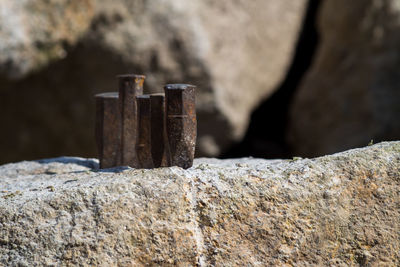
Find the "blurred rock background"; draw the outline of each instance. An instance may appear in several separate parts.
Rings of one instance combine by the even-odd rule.
[[[0,4],[0,143],[0,163],[65,155],[96,156],[93,134],[94,120],[94,94],[117,90],[115,75],[123,73],[141,73],[147,76],[145,88],[146,92],[160,92],[165,83],[185,82],[197,85],[198,143],[197,156],[236,157],[250,155],[264,158],[321,155],[367,144],[371,140],[394,140],[400,138],[400,92],[398,88],[400,57],[400,0],[253,0],[190,1],[180,0],[30,0],[2,0]]]

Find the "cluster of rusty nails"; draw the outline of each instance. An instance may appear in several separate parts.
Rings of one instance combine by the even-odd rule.
[[[197,128],[195,108],[195,86],[186,84],[169,84],[164,87],[164,93],[150,94],[143,94],[143,87],[145,76],[132,74],[117,76],[118,80],[119,92],[104,93],[95,95],[96,101],[96,119],[95,132],[99,155],[100,168],[110,168],[118,166],[129,166],[135,168],[152,168],[174,166],[178,166],[186,169],[191,167],[193,163]]]

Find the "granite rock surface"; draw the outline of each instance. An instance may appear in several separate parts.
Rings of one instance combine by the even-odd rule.
[[[388,142],[313,159],[269,160],[249,158],[229,160],[198,158],[193,167],[187,170],[176,167],[147,170],[140,170],[123,167],[113,169],[97,170],[97,160],[69,157],[15,163],[0,166],[0,266],[120,266],[171,265],[188,266],[263,266],[268,265],[331,266],[395,266],[400,264],[400,142]]]

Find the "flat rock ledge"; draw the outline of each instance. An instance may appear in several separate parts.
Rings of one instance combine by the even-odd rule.
[[[97,160],[67,157],[0,165],[0,266],[142,266],[147,265],[210,266],[263,266],[267,265],[326,266],[400,266],[400,142],[385,142],[379,144],[315,159],[269,160],[248,158],[231,160],[198,159],[191,169],[184,170],[177,167],[143,170],[124,168],[97,170]]]

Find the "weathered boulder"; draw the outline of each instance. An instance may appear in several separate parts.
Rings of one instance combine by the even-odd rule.
[[[371,139],[378,140],[398,140],[400,136],[400,55],[399,51],[400,41],[400,1],[396,0],[378,1],[369,0],[363,1],[327,0],[322,3],[318,25],[321,37],[321,42],[312,67],[304,80],[295,98],[291,112],[291,120],[289,132],[289,140],[296,154],[308,156],[316,156],[335,152],[367,144]]]
[[[198,85],[197,103],[198,111],[198,155],[217,155],[234,141],[241,138],[246,129],[249,115],[259,102],[271,94],[284,77],[291,60],[307,1],[303,0],[295,1],[286,0],[270,1],[257,0],[250,3],[244,0],[200,1],[172,0],[162,1],[120,0],[116,1],[100,0],[88,1],[94,10],[90,22],[90,27],[75,46],[71,46],[64,52],[64,58],[18,81],[10,80],[9,76],[0,77],[2,95],[0,103],[4,111],[0,123],[7,125],[0,133],[0,138],[10,140],[4,149],[8,152],[2,154],[4,161],[48,156],[58,154],[78,154],[89,157],[95,155],[93,137],[94,93],[116,90],[115,74],[133,72],[147,75],[145,91],[161,91],[164,83],[183,82]],[[20,45],[6,51],[19,51]],[[29,12],[21,8],[22,16]],[[0,34],[0,44],[4,35]],[[16,64],[24,64],[15,59]],[[27,69],[21,65],[18,69]],[[16,23],[16,27],[24,27]],[[65,139],[66,131],[69,137]]]
[[[58,266],[131,266],[157,265],[204,266],[281,266],[285,265],[306,266],[347,266],[351,265],[376,266],[396,266],[400,264],[400,142],[390,142],[314,159],[266,160],[249,158],[232,160],[198,159],[192,168],[185,170],[176,167],[145,170],[123,168],[96,170],[97,161],[83,158],[60,158],[0,165],[0,266],[31,266],[35,265]]]
[[[229,0],[219,1],[199,1],[172,0],[163,2],[149,1],[145,4],[136,4],[131,8],[126,4],[131,1],[122,1],[120,7],[114,3],[99,5],[99,12],[110,20],[118,14],[124,21],[110,29],[110,25],[101,26],[89,35],[96,41],[102,39],[106,47],[114,51],[129,63],[142,67],[148,76],[147,83],[152,90],[159,90],[164,83],[172,81],[187,81],[200,86],[197,100],[199,116],[199,143],[202,154],[216,155],[234,140],[241,138],[247,126],[250,113],[261,100],[270,95],[284,78],[294,50],[303,17],[306,1],[254,1],[250,2],[242,0],[234,2]]]
[[[16,1],[8,0],[0,1],[0,74],[12,78],[19,78],[32,72],[36,71],[54,61],[62,58],[66,56],[66,50],[68,46],[73,46],[81,36],[89,27],[94,13],[93,0],[53,0],[49,1],[39,0],[35,1],[23,0]]]

